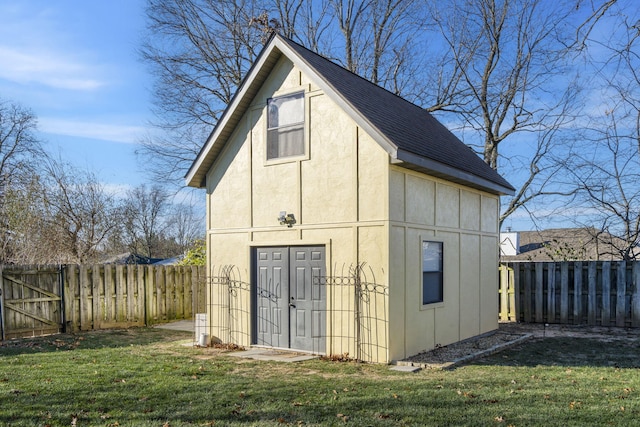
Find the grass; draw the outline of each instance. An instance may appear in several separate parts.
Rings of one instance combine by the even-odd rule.
[[[289,364],[232,358],[213,350],[180,345],[191,340],[191,334],[157,329],[128,330],[64,335],[12,341],[0,348],[0,426],[241,426],[326,425],[381,426],[428,425],[447,426],[532,426],[637,425],[640,414],[640,343],[636,340],[603,342],[582,338],[549,338],[533,341],[451,371],[423,371],[411,374],[390,371],[388,366],[318,360]]]

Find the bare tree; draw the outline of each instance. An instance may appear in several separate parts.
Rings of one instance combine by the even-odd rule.
[[[193,206],[185,204],[174,203],[168,219],[170,229],[169,233],[176,244],[178,249],[182,252],[186,251],[196,240],[201,239],[204,234],[203,220],[203,216],[197,213]]]
[[[594,89],[590,94],[598,103],[591,106],[575,149],[569,158],[569,170],[580,191],[579,197],[571,208],[585,213],[574,220],[592,225],[597,232],[596,236],[615,256],[627,260],[640,260],[640,186],[640,98],[640,54],[638,50],[640,43],[640,22],[637,15],[628,9],[617,9],[608,3],[609,8],[616,12],[604,22],[604,17],[599,24],[607,26],[611,35],[605,41],[585,38],[582,46],[598,73],[590,80]],[[596,47],[595,52],[591,52],[592,45]]]
[[[41,262],[70,263],[84,263],[97,261],[102,248],[106,243],[110,235],[120,224],[119,207],[114,196],[108,193],[93,173],[76,169],[68,163],[61,160],[48,159],[44,167],[43,185],[41,189],[44,209],[44,222],[47,227],[42,239],[46,244],[40,258]]]
[[[559,29],[568,26],[573,9],[562,3],[552,4],[538,0],[485,0],[477,2],[455,1],[445,10],[436,6],[432,12],[442,38],[448,47],[448,78],[445,85],[439,85],[443,93],[437,95],[431,111],[442,109],[453,112],[463,119],[462,133],[466,142],[477,148],[488,165],[509,175],[518,189],[516,195],[509,199],[501,216],[501,222],[516,210],[526,205],[536,198],[553,195],[570,195],[574,191],[549,187],[548,184],[562,168],[552,160],[565,149],[560,143],[562,130],[567,128],[576,115],[576,97],[579,89],[565,55],[566,39],[573,33],[562,34]],[[501,147],[511,142],[512,146],[502,152]]]
[[[579,185],[580,197],[577,201],[584,217],[577,217],[576,221],[596,225],[597,238],[614,251],[616,256],[628,260],[634,260],[640,257],[638,246],[640,238],[640,174],[640,154],[638,150],[638,133],[640,129],[635,123],[637,118],[619,111],[609,111],[597,127],[592,127],[585,136],[585,140],[594,145],[596,149],[588,152],[578,151],[572,156],[571,170],[575,180]]]
[[[33,112],[15,103],[0,99],[0,197],[4,188],[9,185],[12,179],[20,178],[32,172],[34,165],[43,152],[40,142],[35,136],[35,132],[37,124],[37,119]]]
[[[411,56],[407,41],[413,37],[407,23],[415,19],[409,12],[416,0],[326,0],[312,3],[286,0],[147,0],[148,39],[141,48],[141,55],[155,76],[154,99],[157,133],[150,134],[142,143],[138,152],[156,178],[164,180],[181,179],[248,71],[269,34],[276,31],[342,62],[351,70],[358,71],[397,92],[406,87],[406,75],[401,64]],[[331,43],[341,35],[343,39],[343,54],[336,54]]]
[[[296,22],[296,28],[291,38],[303,44],[313,51],[326,54],[330,51],[323,47],[329,44],[327,39],[331,39],[331,17],[329,13],[332,0],[319,0],[312,2],[301,2],[302,8],[297,11],[300,15]],[[285,27],[290,20],[285,21]]]
[[[358,74],[358,54],[364,50],[364,44],[363,31],[361,23],[364,19],[363,16],[370,4],[370,0],[332,0],[332,3],[339,27],[344,37],[344,64],[347,69]]]
[[[43,237],[47,235],[47,226],[45,220],[45,211],[42,198],[43,192],[40,177],[36,175],[32,175],[29,181],[25,180],[13,181],[11,185],[7,186],[3,194],[2,213],[2,233],[0,241],[0,264],[6,263],[25,264],[34,264],[42,262],[43,248],[47,247]]]
[[[187,221],[183,211],[181,216],[175,214],[176,207],[172,204],[169,192],[164,188],[157,185],[149,187],[143,184],[131,189],[127,194],[124,204],[124,228],[123,237],[125,246],[133,253],[151,258],[168,258],[182,253],[187,244],[184,240],[189,239],[182,234],[192,231],[187,226],[178,220]],[[192,219],[192,225],[196,222]]]
[[[29,214],[31,206],[26,202],[32,199],[32,191],[36,167],[43,152],[40,142],[35,135],[37,119],[33,112],[17,104],[0,98],[0,262],[13,262],[25,248],[21,247],[20,243],[26,236],[25,232],[34,224],[29,224],[30,220]]]
[[[148,0],[147,8],[148,38],[143,44],[140,53],[156,79],[154,90],[154,111],[157,118],[154,124],[160,132],[149,136],[143,141],[138,152],[158,179],[181,178],[197,154],[208,133],[218,120],[221,113],[229,102],[260,49],[260,35],[249,26],[251,18],[260,15],[254,0]]]
[[[316,2],[297,2],[289,0],[148,0],[149,41],[142,47],[142,55],[157,77],[155,96],[160,134],[150,136],[139,151],[159,178],[181,178],[255,59],[267,35],[276,31],[342,64],[347,68],[440,116],[449,115],[446,121],[460,124],[458,132],[466,143],[476,149],[488,164],[502,173],[519,189],[505,204],[501,220],[543,198],[573,196],[575,188],[555,185],[563,170],[561,161],[568,151],[564,143],[580,104],[580,88],[574,56],[602,17],[611,13],[617,0],[590,2],[585,0],[549,2],[541,0],[453,0],[445,5],[438,1],[396,0],[320,0]]]

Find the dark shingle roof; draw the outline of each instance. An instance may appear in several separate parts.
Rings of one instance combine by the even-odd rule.
[[[320,75],[357,110],[398,149],[432,160],[479,177],[514,191],[512,186],[427,111],[382,88],[292,41],[283,39],[311,67]]]
[[[266,77],[279,55],[285,55],[298,66],[339,105],[350,113],[356,122],[387,150],[394,162],[402,166],[497,194],[513,194],[514,188],[475,153],[425,110],[380,87],[294,42],[276,34],[267,44],[256,62],[262,69],[256,70],[254,66],[240,88],[241,99],[253,96],[259,83],[254,80]],[[215,147],[216,140],[229,132],[223,128],[234,125],[233,117],[239,117],[238,111],[228,111],[246,105],[250,101],[234,99],[187,174],[187,184],[202,187],[201,179],[213,162],[221,147]]]

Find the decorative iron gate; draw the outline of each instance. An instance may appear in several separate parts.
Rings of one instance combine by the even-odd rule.
[[[329,338],[326,355],[330,357],[340,357],[375,362],[387,361],[388,329],[388,286],[377,283],[372,268],[365,268],[365,262],[345,267],[339,273],[336,267],[330,275],[313,275],[313,287],[323,287],[322,293],[326,295],[323,318],[327,319],[327,328],[323,330],[323,340]],[[253,341],[252,330],[257,326],[251,322],[251,306],[255,310],[257,306],[256,292],[252,292],[252,286],[248,281],[242,280],[240,270],[235,265],[224,265],[214,270],[210,278],[212,297],[208,310],[213,314],[213,321],[218,329],[219,337],[223,342],[235,344]]]

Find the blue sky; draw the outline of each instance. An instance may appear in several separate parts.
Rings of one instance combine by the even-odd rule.
[[[134,152],[137,143],[147,132],[146,124],[150,118],[150,91],[151,79],[136,52],[144,33],[144,0],[98,0],[92,1],[70,0],[0,0],[0,14],[2,21],[0,28],[0,98],[17,102],[33,111],[38,118],[39,135],[50,152],[97,174],[104,183],[116,187],[139,184],[146,180]]]
[[[93,171],[107,185],[117,192],[148,181],[135,154],[136,144],[152,129],[146,125],[151,118],[150,106],[152,78],[136,52],[145,33],[144,0],[0,0],[0,98],[17,102],[33,111],[38,118],[41,137],[48,151],[69,161],[78,167]],[[520,230],[533,228],[526,212],[520,211],[511,216],[505,225]]]
[[[152,80],[136,51],[144,35],[145,20],[144,15],[145,0],[0,0],[0,14],[2,21],[0,28],[0,98],[15,101],[32,110],[38,116],[40,135],[48,151],[69,161],[76,166],[96,173],[103,183],[115,193],[148,181],[135,154],[136,144],[150,129],[147,124],[151,117],[150,93]],[[519,229],[529,228],[528,218],[518,218],[515,214],[509,224]]]

